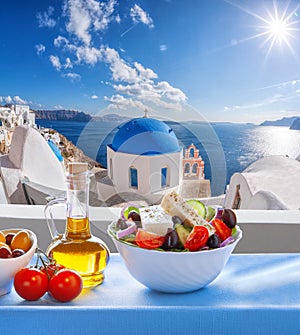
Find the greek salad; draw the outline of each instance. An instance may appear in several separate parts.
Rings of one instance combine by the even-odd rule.
[[[223,247],[235,241],[235,238],[238,233],[237,220],[234,210],[217,207],[206,206],[202,201],[196,199],[186,200],[182,199],[176,192],[172,192],[165,195],[162,200],[160,205],[141,207],[137,204],[133,203],[128,203],[122,208],[120,218],[110,226],[109,232],[112,237],[120,241],[137,247],[154,250],[180,252],[191,252],[214,249]]]

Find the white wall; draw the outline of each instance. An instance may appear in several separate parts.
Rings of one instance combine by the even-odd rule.
[[[181,180],[182,172],[182,152],[160,155],[149,156],[128,154],[120,152],[115,152],[109,147],[107,147],[107,154],[108,176],[114,176],[112,180],[118,193],[119,192],[127,192],[130,190],[134,190],[135,192],[145,196],[152,193],[158,192],[162,190],[161,183],[161,167],[168,167],[170,176],[168,187],[172,188],[178,186]],[[132,188],[130,186],[129,166],[138,169],[138,189]],[[111,167],[110,160],[112,160],[112,172]]]
[[[243,236],[236,248],[234,253],[300,253],[300,245],[299,241],[300,231],[300,211],[270,210],[237,210],[235,212],[240,226],[243,232]],[[0,205],[0,229],[13,228],[27,228],[33,231],[37,234],[39,247],[45,250],[51,241],[50,235],[44,215],[44,206],[16,205]],[[90,207],[90,214],[91,228],[94,235],[103,239],[108,245],[112,252],[116,251],[113,242],[107,234],[107,227],[112,221],[117,219],[120,213],[120,208],[94,207]],[[55,212],[55,216],[58,220],[59,231],[63,232],[65,222],[64,209],[58,208],[58,213]]]

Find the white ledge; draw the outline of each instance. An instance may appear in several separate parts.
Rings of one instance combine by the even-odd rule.
[[[237,210],[236,213],[239,225],[243,232],[243,237],[234,251],[236,253],[300,253],[300,245],[299,241],[300,231],[300,211],[270,210]],[[39,247],[46,250],[51,241],[50,234],[45,220],[44,211],[45,206],[15,205],[2,205],[0,207],[0,229],[11,228],[27,228],[34,231],[38,237]],[[90,215],[91,229],[93,234],[103,239],[112,252],[116,252],[116,248],[107,233],[107,228],[110,223],[118,218],[120,212],[120,208],[103,207],[90,207]],[[57,226],[60,232],[64,232],[65,222],[65,210],[62,206],[54,212]]]

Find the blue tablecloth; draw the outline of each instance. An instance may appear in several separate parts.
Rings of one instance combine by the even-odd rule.
[[[105,273],[106,278],[103,284],[91,290],[86,290],[76,299],[69,303],[54,302],[47,294],[37,302],[25,302],[13,291],[7,295],[0,297],[0,333],[13,335],[18,334],[65,334],[110,334],[114,335],[121,334],[183,335],[190,334],[227,334],[236,335],[274,334],[283,335],[300,334],[300,254],[272,254],[232,255],[221,275],[207,287],[195,292],[186,294],[165,294],[153,291],[136,282],[127,271],[118,254],[113,254]]]

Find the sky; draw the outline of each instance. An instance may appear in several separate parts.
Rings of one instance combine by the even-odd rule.
[[[0,8],[1,35],[0,42],[0,106],[8,103],[27,104],[33,109],[73,109],[96,115],[111,113],[131,116],[142,116],[146,108],[151,115],[178,121],[200,119],[211,121],[250,122],[258,124],[266,119],[272,120],[299,115],[300,101],[300,1],[290,0],[137,0],[42,0],[2,0]]]

